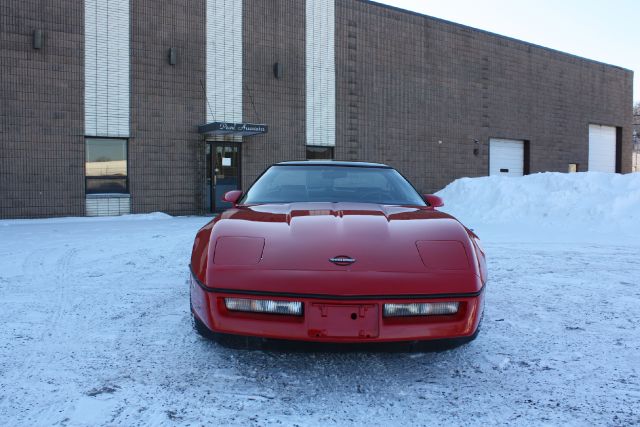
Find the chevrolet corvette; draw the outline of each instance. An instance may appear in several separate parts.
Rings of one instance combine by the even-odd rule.
[[[191,257],[190,296],[194,328],[203,336],[214,339],[232,335],[267,339],[345,343],[445,340],[466,342],[476,338],[483,312],[487,267],[484,253],[477,236],[450,215],[437,210],[444,202],[435,195],[420,195],[398,171],[384,164],[332,161],[296,161],[275,164],[268,168],[245,193],[238,190],[227,192],[222,199],[233,206],[204,226],[196,235]]]

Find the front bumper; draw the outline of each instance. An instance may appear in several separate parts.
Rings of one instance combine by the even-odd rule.
[[[476,333],[482,314],[484,301],[484,291],[472,294],[425,296],[405,298],[400,296],[350,297],[309,295],[273,294],[268,295],[260,294],[248,296],[246,292],[221,291],[208,289],[191,274],[190,287],[193,312],[212,332],[226,334],[252,336],[271,339],[342,343],[384,342],[434,340],[471,337]],[[227,297],[302,301],[304,307],[302,316],[295,316],[228,311],[223,300]],[[402,317],[383,317],[383,303],[441,302],[456,301],[460,303],[458,312],[454,315]]]

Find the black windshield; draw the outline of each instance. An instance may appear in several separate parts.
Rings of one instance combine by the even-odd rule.
[[[254,184],[239,203],[248,204],[307,202],[352,202],[400,205],[425,206],[425,202],[410,184],[396,170],[389,168],[334,166],[329,165],[275,165],[268,169]]]

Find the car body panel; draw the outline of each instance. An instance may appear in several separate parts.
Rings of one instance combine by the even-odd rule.
[[[429,206],[397,206],[362,203],[303,202],[235,206],[215,218],[197,233],[191,259],[191,300],[194,314],[213,332],[297,340],[342,342],[369,341],[392,341],[465,337],[473,335],[481,317],[487,273],[485,256],[477,236],[452,217]],[[229,312],[225,307],[224,297],[240,297],[303,302],[305,314],[301,317],[269,314]],[[383,318],[382,303],[399,302],[459,301],[461,309],[456,315],[401,318]],[[351,258],[350,262],[332,262],[333,258]],[[345,319],[345,314],[359,313],[354,319]],[[318,318],[318,310],[328,314]]]
[[[479,325],[484,305],[484,293],[480,292],[475,296],[464,297],[453,296],[448,299],[461,302],[461,310],[454,316],[433,316],[398,318],[385,318],[382,314],[382,304],[391,303],[442,302],[442,298],[417,298],[411,297],[390,299],[378,296],[375,300],[367,299],[353,299],[345,300],[325,299],[321,297],[305,298],[278,295],[277,300],[302,301],[307,312],[320,305],[345,307],[346,311],[326,316],[323,328],[315,321],[318,316],[291,316],[237,312],[231,312],[224,306],[224,298],[244,296],[231,292],[212,292],[205,289],[192,279],[191,291],[194,314],[213,331],[226,334],[243,335],[274,339],[299,340],[303,341],[352,343],[357,342],[379,342],[433,340],[452,338],[461,338],[473,336]],[[359,332],[349,334],[353,321],[349,314],[357,311],[357,307],[373,305],[377,307],[375,312],[377,327],[376,333],[362,336]],[[271,296],[253,295],[252,298],[274,298]],[[342,334],[334,334],[337,329]]]

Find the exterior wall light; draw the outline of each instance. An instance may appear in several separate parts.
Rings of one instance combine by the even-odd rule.
[[[283,66],[281,63],[277,62],[275,64],[274,62],[273,69],[274,77],[277,79],[281,79],[283,76]]]
[[[37,29],[33,31],[33,35],[32,44],[34,49],[42,49],[44,42],[44,34],[42,30],[41,29]]]
[[[176,65],[177,61],[177,50],[175,47],[171,47],[168,51],[168,60],[170,65]]]

